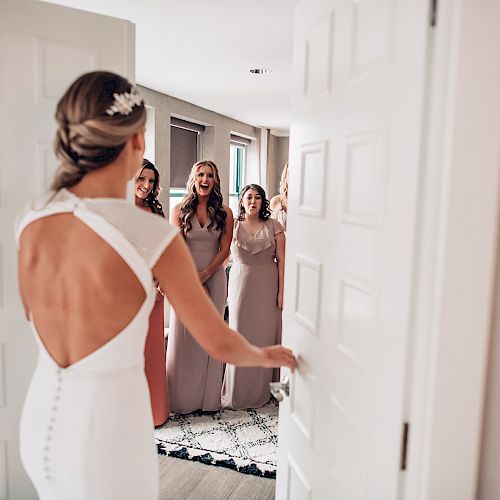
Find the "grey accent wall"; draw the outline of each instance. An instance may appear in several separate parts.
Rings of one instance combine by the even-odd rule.
[[[497,252],[496,290],[494,297],[494,311],[492,321],[492,328],[489,355],[489,363],[485,399],[482,447],[481,451],[480,468],[478,475],[478,500],[487,500],[500,499],[500,241]]]
[[[249,125],[192,104],[158,92],[143,86],[138,87],[145,100],[146,104],[155,108],[155,163],[160,172],[163,191],[160,196],[165,213],[169,213],[169,199],[168,195],[170,184],[170,120],[172,116],[205,125],[206,129],[203,135],[202,150],[202,158],[212,160],[217,164],[221,181],[221,189],[226,205],[228,201],[229,185],[230,139],[231,133],[251,138],[252,142],[248,149],[247,162],[251,164],[258,161],[258,129]]]
[[[279,192],[279,184],[283,167],[288,160],[289,148],[289,137],[278,137],[271,134],[270,133],[268,141],[268,154],[267,159],[268,163],[267,168],[267,193],[269,198],[275,195]]]

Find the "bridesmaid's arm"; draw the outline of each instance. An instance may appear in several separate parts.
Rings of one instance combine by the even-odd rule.
[[[227,215],[219,242],[219,249],[218,251],[205,269],[198,273],[201,283],[205,283],[219,268],[223,266],[230,253],[230,249],[233,233],[233,227],[234,223],[232,211],[228,206],[222,205]]]
[[[280,199],[280,195],[275,195],[277,196],[273,196],[270,201],[270,208],[273,213],[279,210],[281,203]]]
[[[284,276],[285,249],[285,235],[283,231],[275,235],[276,251],[275,255],[276,257],[278,269],[278,289],[277,304],[280,309],[283,309]]]
[[[186,244],[180,235],[177,235],[160,257],[153,269],[153,274],[157,276],[164,291],[181,321],[204,350],[212,357],[220,361],[241,366],[262,366],[268,368],[282,366],[287,366],[293,371],[297,366],[297,362],[291,350],[278,345],[261,348],[254,346],[238,333],[228,327],[203,289],[199,281],[195,267]]]

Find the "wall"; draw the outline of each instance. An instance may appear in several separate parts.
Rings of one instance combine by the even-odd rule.
[[[155,91],[145,87],[138,86],[148,106],[154,107],[155,137],[155,163],[160,172],[163,191],[160,196],[165,212],[169,213],[168,189],[170,185],[170,120],[172,116],[205,125],[202,144],[202,158],[213,160],[217,164],[221,181],[221,190],[225,201],[227,204],[229,189],[229,179],[230,137],[232,133],[252,139],[252,143],[249,147],[247,159],[249,169],[259,170],[259,139],[260,129],[164,94]]]
[[[494,312],[492,320],[492,328],[489,353],[489,362],[485,400],[482,447],[478,480],[478,500],[488,500],[500,498],[500,411],[500,245],[499,243],[497,254],[496,291],[494,302]]]

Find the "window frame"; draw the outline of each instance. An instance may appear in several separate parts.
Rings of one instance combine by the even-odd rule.
[[[238,141],[230,140],[230,174],[229,197],[229,205],[232,209],[235,216],[237,216],[237,210],[235,213],[234,206],[237,209],[238,205],[239,195],[244,185],[245,174],[248,150],[247,152],[247,144]]]

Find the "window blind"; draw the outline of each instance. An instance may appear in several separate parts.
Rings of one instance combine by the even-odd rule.
[[[171,126],[170,172],[170,188],[185,188],[189,173],[193,165],[198,159],[198,140],[199,132],[172,125]]]

